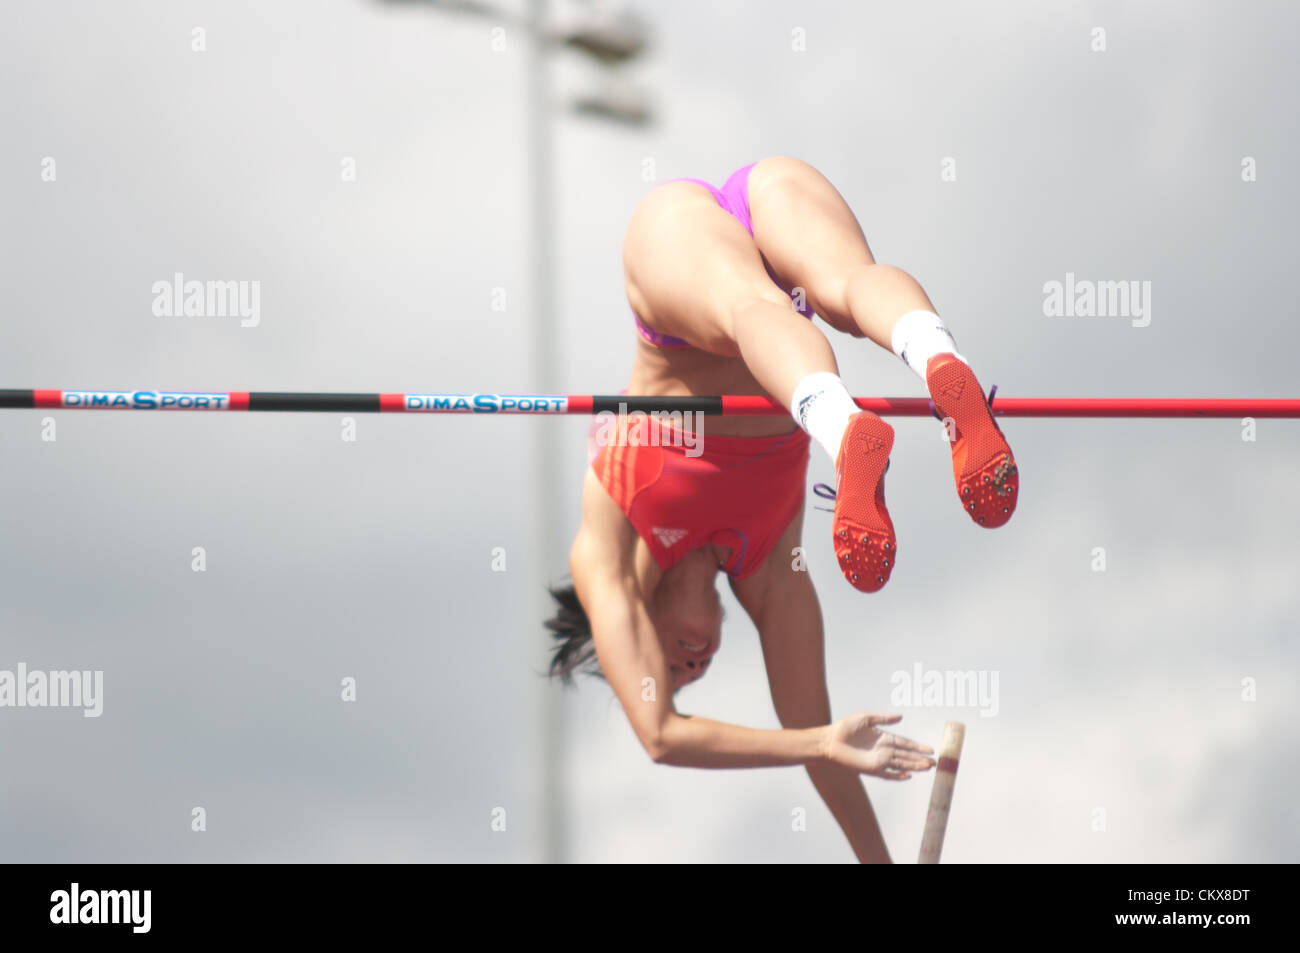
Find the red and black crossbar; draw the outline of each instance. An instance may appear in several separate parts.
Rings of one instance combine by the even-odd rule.
[[[0,389],[0,408],[161,411],[204,411],[589,415],[601,413],[697,413],[726,416],[781,416],[788,412],[769,397],[749,395],[683,396],[377,393],[237,392],[202,391],[109,391]],[[1265,418],[1300,418],[1300,399],[1206,398],[1021,398],[997,396],[992,403],[994,415],[1005,417]],[[909,397],[856,397],[857,406],[884,416],[931,416],[929,399]]]

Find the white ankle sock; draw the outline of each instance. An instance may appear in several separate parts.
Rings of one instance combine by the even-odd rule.
[[[891,334],[891,349],[910,366],[925,381],[928,360],[936,354],[952,353],[966,364],[965,358],[957,351],[954,339],[937,314],[924,310],[917,310],[908,313],[898,319]]]
[[[811,435],[826,451],[834,465],[850,417],[860,411],[839,376],[829,372],[817,372],[804,377],[796,387],[791,399],[792,415],[799,426]]]

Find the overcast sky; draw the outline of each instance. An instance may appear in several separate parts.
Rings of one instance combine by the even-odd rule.
[[[361,417],[347,442],[338,415],[99,414],[0,410],[0,670],[103,670],[103,712],[0,707],[0,859],[20,861],[529,861],[543,858],[541,707],[541,586],[561,578],[586,458],[583,419]],[[1014,3],[637,2],[654,44],[626,78],[653,93],[655,125],[632,130],[573,115],[567,105],[599,79],[571,50],[554,56],[554,250],[560,390],[603,394],[624,386],[634,347],[619,248],[629,212],[654,182],[685,175],[718,181],[762,155],[794,154],[822,168],[857,212],[877,258],[918,275],[982,379],[1006,396],[1298,396],[1294,293],[1299,9],[1285,2]],[[0,290],[0,387],[528,392],[534,379],[525,37],[503,18],[462,18],[417,2],[70,0],[16,7],[0,37]],[[1300,421],[1217,421],[1004,421],[1022,471],[1022,501],[1013,523],[993,534],[969,523],[954,500],[949,456],[932,420],[901,420],[887,488],[902,557],[887,589],[865,597],[836,572],[826,513],[808,509],[805,542],[825,613],[833,711],[903,711],[902,732],[936,745],[946,719],[968,724],[944,861],[1294,861],[1300,858],[1296,748]],[[582,861],[850,862],[848,845],[799,768],[709,773],[651,765],[604,683],[563,695],[566,857]],[[711,676],[681,694],[683,710],[747,725],[776,728],[754,629],[727,593],[728,622]],[[156,315],[153,285],[179,272],[192,279],[260,282],[260,320]],[[1149,319],[1045,316],[1044,285],[1077,280],[1150,282]],[[997,673],[997,707],[892,704],[893,676],[922,671]],[[931,781],[867,784],[896,860],[915,860]],[[900,361],[867,342],[835,339],[843,374],[856,394],[921,395],[921,385]],[[538,501],[533,458],[539,429],[562,462],[563,493]],[[553,507],[564,534],[538,559],[536,506]],[[831,480],[830,462],[814,454],[809,480]]]

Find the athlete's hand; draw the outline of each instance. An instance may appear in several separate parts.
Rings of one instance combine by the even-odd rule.
[[[928,771],[936,762],[926,755],[933,754],[933,748],[882,730],[877,726],[895,724],[903,717],[897,714],[890,715],[858,713],[838,720],[827,726],[826,757],[830,762],[868,775],[895,780],[904,780],[910,777],[912,771]]]

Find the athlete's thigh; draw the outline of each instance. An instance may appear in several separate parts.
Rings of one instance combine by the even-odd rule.
[[[749,179],[749,198],[755,242],[779,278],[790,287],[803,287],[814,311],[840,330],[857,331],[847,311],[844,290],[847,277],[856,266],[875,263],[859,222],[839,192],[816,168],[800,160],[787,157],[772,157],[756,162]]]
[[[689,182],[669,182],[656,188],[641,201],[631,218],[624,243],[624,263],[627,293],[631,306],[644,323],[661,333],[683,338],[698,348],[726,356],[737,356],[731,317],[736,307],[756,297],[789,302],[768,275],[754,241],[742,225],[719,206],[705,187]]]

